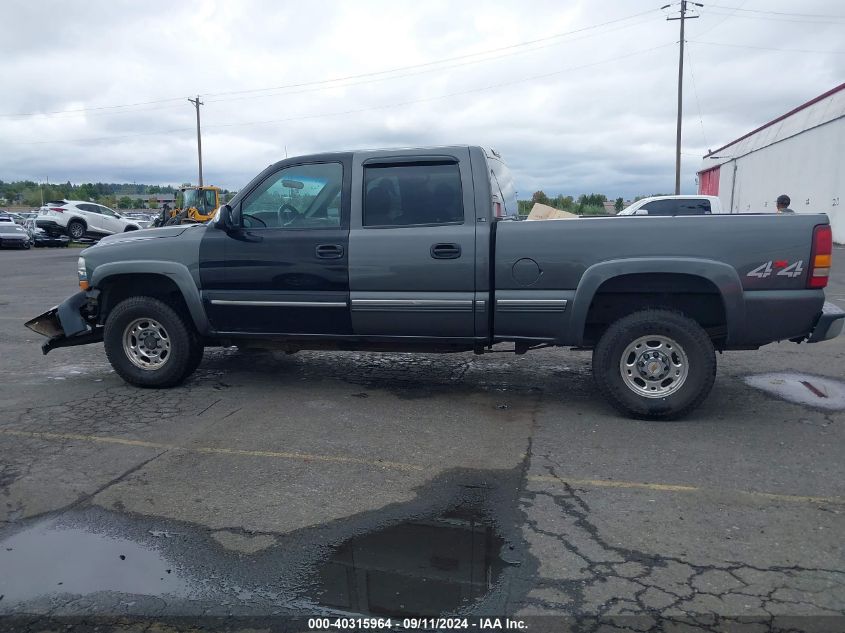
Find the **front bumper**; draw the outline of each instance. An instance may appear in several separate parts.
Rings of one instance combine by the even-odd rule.
[[[807,339],[807,342],[814,343],[832,339],[838,336],[842,331],[845,324],[845,311],[834,304],[826,301],[823,306],[823,310],[815,326]]]
[[[73,295],[57,306],[36,317],[25,323],[26,327],[39,334],[48,337],[48,341],[42,345],[42,351],[45,355],[54,348],[82,345],[103,341],[103,328],[99,326],[91,326],[82,315],[82,311],[93,297],[91,291],[86,292],[82,291]]]
[[[2,237],[0,240],[0,248],[13,247],[21,248],[26,246],[29,242],[29,237],[16,237],[12,238],[6,237]]]

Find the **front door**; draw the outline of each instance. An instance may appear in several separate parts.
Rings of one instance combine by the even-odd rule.
[[[204,300],[212,326],[217,332],[350,335],[348,267],[348,171],[340,161],[285,166],[269,174],[235,206],[234,217],[241,227],[228,232],[209,226],[201,246],[201,274]]]

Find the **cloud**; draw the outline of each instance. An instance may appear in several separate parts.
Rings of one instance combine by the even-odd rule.
[[[4,7],[6,30],[0,44],[4,65],[4,114],[37,112],[39,116],[0,117],[0,178],[178,183],[196,179],[195,117],[186,97],[201,94],[205,180],[236,190],[266,165],[289,155],[350,148],[468,143],[490,145],[501,152],[514,172],[521,196],[543,188],[548,194],[602,192],[611,197],[671,191],[673,186],[677,65],[677,24],[658,11],[550,40],[544,38],[644,12],[652,5],[634,0],[600,3],[581,1],[496,2],[431,0],[423,3],[377,1],[286,3],[267,1],[170,3],[159,0],[146,3],[18,1]],[[703,152],[726,143],[839,83],[845,71],[840,21],[781,16],[764,11],[795,11],[795,5],[784,0],[765,3],[750,1],[738,11],[704,7],[687,28],[688,53],[684,103],[683,190],[693,191]],[[801,4],[802,13],[841,14],[838,0],[818,0]],[[450,62],[385,74],[380,71],[459,57]],[[532,40],[543,41],[478,57],[465,56]],[[836,51],[840,53],[801,53],[743,47]],[[343,82],[300,85],[354,75],[360,77]],[[233,92],[291,85],[296,87],[241,94]],[[126,108],[106,108],[116,104],[144,104]],[[100,107],[82,112],[47,113]]]

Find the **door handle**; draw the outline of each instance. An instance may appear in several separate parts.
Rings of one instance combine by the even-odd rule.
[[[456,259],[461,257],[461,246],[453,243],[439,243],[431,246],[430,251],[431,257],[437,259]]]
[[[317,258],[328,259],[335,259],[342,258],[344,253],[344,249],[342,245],[336,244],[318,244],[315,250]]]

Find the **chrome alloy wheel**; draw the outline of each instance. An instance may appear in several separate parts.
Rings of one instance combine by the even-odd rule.
[[[170,357],[170,340],[166,329],[157,321],[148,318],[134,319],[124,330],[123,339],[123,348],[126,355],[133,364],[144,370],[158,370],[166,364]]]
[[[640,396],[651,398],[662,398],[674,393],[684,384],[689,372],[689,364],[686,353],[678,343],[668,337],[660,335],[639,337],[626,347],[620,360],[620,369],[623,380],[627,387]]]

